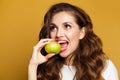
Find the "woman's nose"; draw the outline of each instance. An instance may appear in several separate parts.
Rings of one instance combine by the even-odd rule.
[[[58,29],[56,36],[56,37],[60,37],[64,35],[64,31],[62,29]]]

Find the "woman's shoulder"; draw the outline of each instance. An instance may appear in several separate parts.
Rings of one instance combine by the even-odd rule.
[[[106,80],[119,80],[118,77],[118,73],[116,67],[112,61],[110,60],[106,60],[106,66],[104,70],[103,71],[102,75],[105,79]]]

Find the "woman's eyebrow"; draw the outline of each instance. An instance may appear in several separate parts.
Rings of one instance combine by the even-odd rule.
[[[56,25],[54,23],[50,23],[50,25]]]
[[[57,27],[57,25],[53,23],[50,23],[49,26],[52,27],[52,26]]]
[[[62,24],[73,24],[70,22],[65,22]]]

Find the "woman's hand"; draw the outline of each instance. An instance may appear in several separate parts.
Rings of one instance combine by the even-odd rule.
[[[31,58],[30,61],[28,68],[28,80],[37,80],[37,67],[38,65],[43,63],[47,61],[50,57],[54,56],[56,54],[48,54],[45,56],[44,56],[41,54],[41,50],[44,46],[54,40],[50,39],[42,39],[34,46],[33,51],[33,53]]]
[[[45,62],[51,57],[55,55],[56,54],[48,54],[45,56],[44,57],[41,53],[41,50],[44,46],[54,40],[52,39],[41,39],[34,47],[33,49],[33,53],[30,61],[30,64],[35,65],[36,65],[36,66]]]

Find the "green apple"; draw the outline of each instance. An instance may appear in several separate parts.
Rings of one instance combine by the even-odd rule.
[[[58,43],[54,41],[52,42],[48,43],[50,44],[45,45],[45,51],[48,53],[53,53],[58,54],[59,53],[61,49],[61,45]]]

